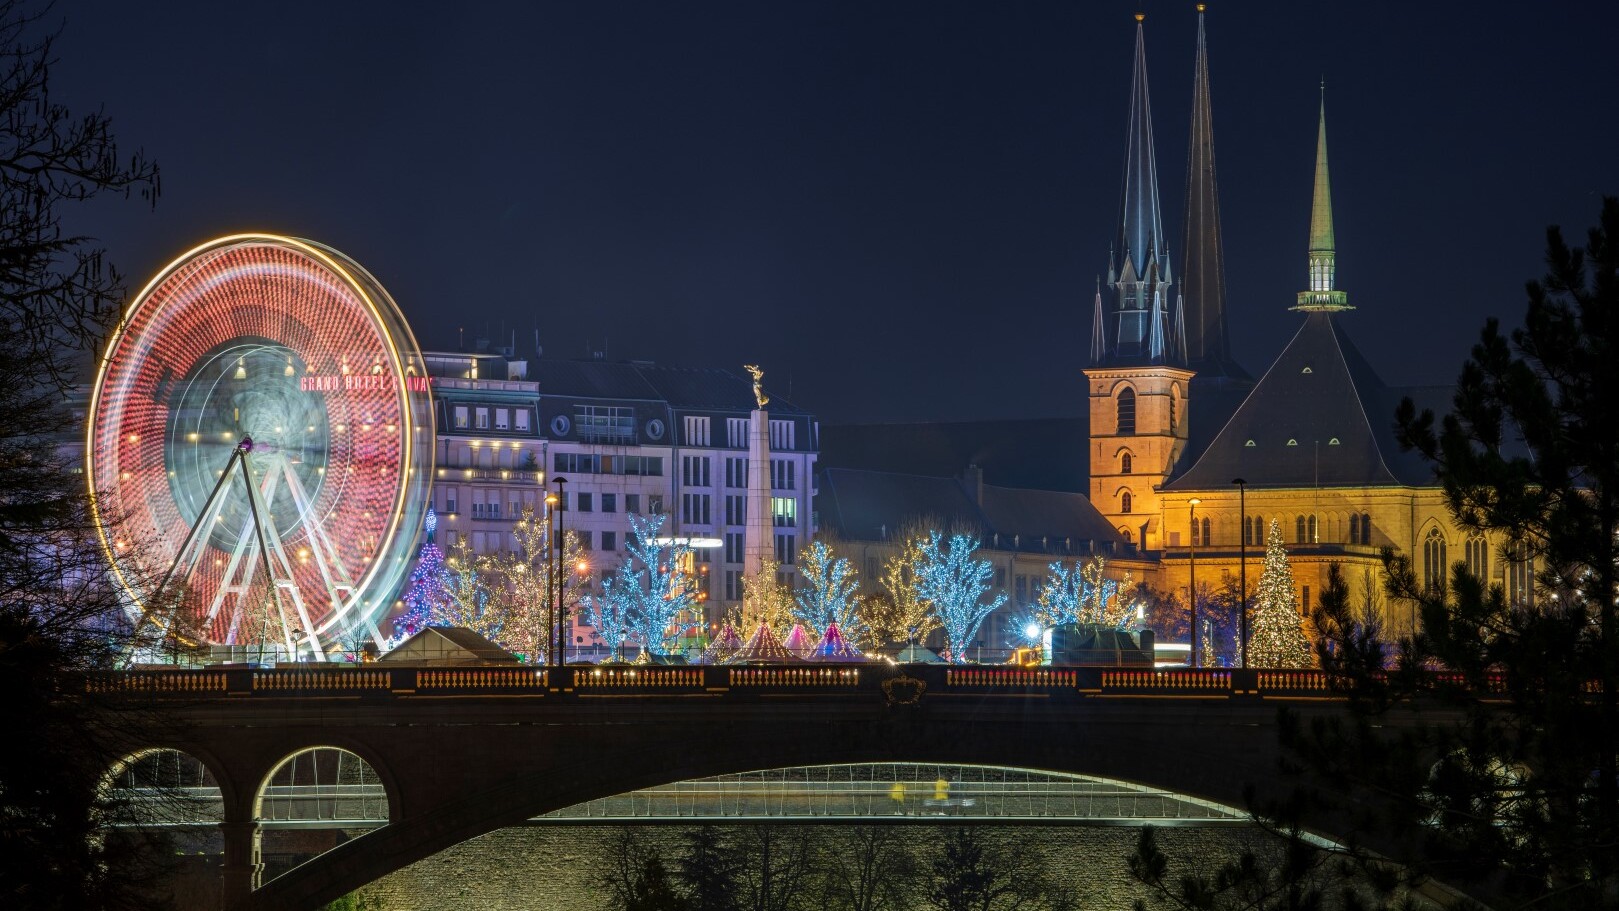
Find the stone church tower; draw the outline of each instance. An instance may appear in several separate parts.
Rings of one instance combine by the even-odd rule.
[[[1171,474],[1188,436],[1187,394],[1194,371],[1187,366],[1186,338],[1179,296],[1171,315],[1172,272],[1161,217],[1145,56],[1143,16],[1138,13],[1134,69],[1119,235],[1109,264],[1107,285],[1113,299],[1107,307],[1100,282],[1096,293],[1088,383],[1090,422],[1090,503],[1130,541],[1150,550],[1160,546],[1159,488]]]

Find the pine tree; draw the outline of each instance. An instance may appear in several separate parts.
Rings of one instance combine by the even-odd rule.
[[[1248,653],[1250,666],[1260,668],[1314,668],[1313,647],[1303,628],[1303,620],[1296,606],[1295,586],[1279,523],[1272,518],[1269,528],[1264,566],[1258,586],[1250,628]]]
[[[736,879],[738,872],[739,858],[735,847],[719,827],[707,825],[685,830],[682,834],[683,851],[676,861],[675,875],[684,892],[691,911],[737,911],[739,904]]]
[[[408,638],[426,627],[445,623],[453,597],[451,574],[445,564],[444,554],[435,541],[437,518],[430,506],[425,520],[426,538],[419,550],[418,561],[409,578],[403,599],[405,609],[402,615],[394,621],[395,643]]]

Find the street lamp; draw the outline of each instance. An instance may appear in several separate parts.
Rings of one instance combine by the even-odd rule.
[[[1246,582],[1246,552],[1249,530],[1249,525],[1245,507],[1246,480],[1239,477],[1231,482],[1239,487],[1239,510],[1242,526],[1239,553],[1239,593],[1240,667],[1246,671],[1248,665],[1248,651],[1249,639]]]
[[[557,476],[552,479],[557,488],[554,514],[555,524],[555,548],[556,558],[555,569],[551,576],[555,591],[555,605],[548,631],[548,650],[551,664],[559,668],[564,664],[561,653],[564,643],[564,609],[565,586],[563,575],[563,565],[565,546],[565,539],[563,531],[563,514],[566,510],[565,477]]]
[[[1191,651],[1189,664],[1193,668],[1199,667],[1200,649],[1200,639],[1198,621],[1197,596],[1195,582],[1195,566],[1196,548],[1198,541],[1198,530],[1196,514],[1196,507],[1202,501],[1198,498],[1191,498],[1189,502],[1191,529],[1189,561],[1189,598],[1191,622]]]

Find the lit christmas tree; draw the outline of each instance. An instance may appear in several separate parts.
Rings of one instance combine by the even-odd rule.
[[[796,602],[795,617],[807,627],[819,633],[836,624],[844,638],[860,642],[864,633],[863,624],[855,612],[858,602],[855,594],[858,583],[852,566],[847,559],[834,556],[830,547],[822,541],[817,541],[800,553],[800,575],[806,585],[795,594]]]
[[[1250,625],[1248,658],[1250,666],[1260,668],[1309,668],[1315,665],[1310,642],[1303,629],[1303,621],[1296,606],[1294,582],[1283,541],[1279,523],[1273,519],[1269,527],[1264,567],[1258,586]]]
[[[418,561],[409,578],[403,598],[405,609],[403,614],[394,621],[395,642],[402,641],[429,626],[445,624],[453,597],[451,575],[444,562],[444,554],[435,542],[437,520],[434,510],[429,506],[424,522],[426,537],[419,551]]]
[[[603,578],[601,595],[584,595],[581,607],[581,616],[609,648],[608,661],[618,662],[623,660],[621,648],[632,630],[635,608],[641,596],[638,584],[632,579],[623,579],[616,575]]]
[[[973,639],[985,618],[1008,599],[1004,593],[996,594],[988,603],[983,600],[988,591],[993,568],[989,561],[973,559],[980,542],[970,535],[957,533],[945,546],[941,534],[935,531],[920,546],[921,555],[916,582],[921,600],[930,604],[945,632],[952,661],[964,664]]]
[[[790,586],[783,581],[779,562],[767,558],[762,561],[760,570],[756,575],[743,578],[743,604],[740,617],[732,618],[740,629],[752,629],[760,623],[766,624],[778,640],[786,635],[794,621],[794,611],[796,606]]]
[[[645,517],[631,514],[629,518],[630,533],[625,542],[626,552],[614,579],[623,595],[631,599],[629,619],[633,630],[641,640],[643,650],[653,655],[664,655],[671,627],[681,615],[693,609],[697,603],[700,590],[693,562],[693,550],[686,541],[664,537],[662,533],[667,517],[663,515]]]

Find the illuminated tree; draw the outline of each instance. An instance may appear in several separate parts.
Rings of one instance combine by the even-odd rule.
[[[639,587],[633,579],[623,581],[615,574],[603,578],[600,594],[586,595],[581,606],[581,615],[586,624],[593,628],[609,650],[609,661],[623,660],[622,647],[634,628],[635,613],[641,597]]]
[[[917,592],[921,599],[929,604],[945,632],[952,661],[964,664],[969,646],[985,618],[1008,599],[1003,592],[984,602],[994,572],[990,562],[972,557],[981,543],[974,537],[964,533],[953,534],[947,545],[939,532],[934,532],[920,546],[921,560],[917,568]]]
[[[664,655],[669,628],[681,614],[698,604],[699,588],[692,572],[692,549],[688,544],[663,537],[662,532],[668,517],[631,515],[629,519],[630,533],[626,541],[626,553],[611,580],[617,597],[625,600],[630,628],[639,638],[644,649],[655,655]]]
[[[800,574],[805,584],[795,595],[797,605],[794,615],[800,622],[820,633],[836,622],[845,638],[855,641],[863,640],[865,632],[857,609],[858,603],[855,593],[859,583],[849,559],[834,556],[832,549],[824,541],[817,541],[800,553]]]
[[[1122,629],[1129,627],[1136,619],[1136,603],[1126,596],[1136,588],[1127,573],[1122,582],[1106,579],[1103,575],[1106,563],[1104,556],[1096,556],[1082,566],[1077,560],[1071,567],[1059,561],[1050,564],[1048,577],[1040,592],[1035,620],[1044,626],[1051,627],[1067,623],[1076,623]]]
[[[515,548],[483,559],[481,568],[491,579],[485,612],[495,614],[498,627],[497,642],[534,663],[546,661],[557,592],[555,585],[561,583],[564,617],[578,606],[587,579],[580,568],[588,566],[579,537],[570,531],[563,534],[560,572],[557,566],[551,510],[538,514],[530,507],[524,507],[512,529]]]
[[[441,623],[453,598],[451,574],[445,563],[444,554],[435,542],[437,517],[430,507],[425,520],[426,538],[419,551],[418,561],[409,578],[403,598],[405,609],[402,615],[394,621],[395,641],[400,641],[413,635],[426,627]]]
[[[1309,668],[1314,666],[1313,647],[1303,628],[1303,619],[1297,610],[1295,586],[1279,523],[1272,518],[1268,533],[1264,567],[1258,586],[1250,627],[1248,658],[1250,666],[1261,668]]]
[[[780,563],[767,558],[762,563],[761,570],[757,575],[743,578],[743,612],[739,626],[744,631],[754,628],[761,622],[765,623],[778,638],[784,637],[792,625],[796,606],[790,587],[781,580],[779,572]]]
[[[939,627],[939,621],[919,589],[920,567],[923,560],[922,545],[927,539],[928,532],[903,535],[899,551],[884,561],[880,584],[889,604],[889,610],[898,617],[900,633],[892,638],[922,639]],[[883,619],[883,625],[891,627],[888,617]],[[867,623],[875,629],[877,624]]]

